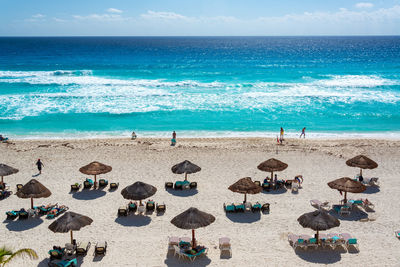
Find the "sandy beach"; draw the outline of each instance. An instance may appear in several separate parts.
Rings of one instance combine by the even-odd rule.
[[[14,192],[16,184],[26,184],[37,172],[35,162],[39,157],[44,163],[43,173],[36,178],[53,192],[48,199],[34,199],[35,205],[51,203],[65,204],[72,211],[86,215],[94,219],[92,224],[74,233],[77,242],[87,240],[92,243],[89,253],[78,261],[83,266],[257,266],[307,266],[321,264],[329,264],[347,266],[399,266],[398,254],[400,244],[393,232],[400,229],[400,208],[397,204],[400,190],[399,176],[400,170],[400,141],[394,140],[353,139],[328,140],[288,139],[284,145],[276,145],[275,139],[261,138],[225,138],[179,139],[176,147],[171,147],[167,139],[139,139],[135,141],[123,139],[51,140],[16,140],[9,144],[0,144],[0,162],[19,169],[18,173],[4,178]],[[341,226],[326,232],[350,233],[358,239],[360,252],[347,252],[340,250],[294,251],[287,241],[288,232],[313,235],[313,231],[299,225],[297,218],[304,213],[316,210],[308,203],[312,199],[327,200],[332,204],[338,204],[341,197],[337,190],[333,190],[326,186],[328,182],[341,177],[354,177],[360,170],[346,166],[345,160],[362,153],[379,163],[378,169],[364,171],[365,177],[379,177],[380,188],[370,188],[362,194],[349,194],[349,198],[368,198],[375,206],[376,213],[368,213],[370,220],[364,223],[353,216],[340,220]],[[49,250],[55,245],[63,245],[69,241],[69,234],[54,233],[47,228],[52,221],[45,218],[22,221],[6,221],[5,211],[30,207],[30,199],[20,199],[14,194],[0,202],[0,213],[3,218],[0,228],[3,244],[15,249],[26,247],[36,250],[40,260],[17,259],[8,266],[47,266]],[[270,214],[227,216],[223,209],[223,203],[242,202],[243,195],[229,191],[227,187],[241,178],[249,176],[254,180],[263,180],[268,174],[257,169],[258,163],[273,157],[287,163],[289,167],[285,170],[277,173],[279,179],[290,179],[299,174],[303,175],[304,183],[298,194],[293,194],[289,191],[262,193],[248,196],[248,201],[272,204]],[[168,236],[191,236],[190,230],[179,229],[170,223],[171,219],[190,207],[196,207],[216,216],[215,222],[209,226],[196,231],[198,243],[209,248],[207,256],[198,258],[192,264],[187,260],[180,260],[167,252]],[[117,208],[128,203],[121,195],[121,189],[137,181],[142,181],[157,187],[158,191],[152,198],[158,203],[165,203],[167,207],[166,214],[159,216],[155,214],[143,217],[133,216],[117,218]],[[80,167],[96,160],[113,167],[109,174],[99,176],[120,184],[118,191],[96,190],[70,193],[70,185],[76,182],[82,183],[86,176],[79,172]],[[202,167],[202,171],[189,176],[189,180],[198,182],[198,191],[165,191],[164,182],[182,180],[183,176],[171,173],[171,166],[186,159]],[[231,238],[232,258],[219,257],[218,239],[225,236]],[[94,244],[98,241],[108,241],[107,255],[102,258],[93,258]]]

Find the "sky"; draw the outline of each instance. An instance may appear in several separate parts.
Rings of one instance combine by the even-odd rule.
[[[0,36],[251,36],[302,35],[400,35],[400,0],[376,0],[364,1],[342,0],[210,0],[53,0],[0,0]]]

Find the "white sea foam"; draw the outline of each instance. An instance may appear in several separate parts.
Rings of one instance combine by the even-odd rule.
[[[40,91],[23,94],[6,94],[0,95],[0,118],[18,120],[28,116],[38,116],[42,114],[73,113],[107,113],[118,114],[155,111],[192,110],[230,111],[235,110],[256,110],[260,112],[267,111],[274,112],[284,107],[285,111],[291,111],[295,112],[314,104],[350,104],[355,102],[370,103],[376,102],[383,103],[395,103],[400,102],[400,92],[380,87],[396,85],[398,81],[385,79],[378,76],[356,75],[334,76],[325,77],[321,80],[306,78],[304,82],[288,83],[266,82],[242,83],[200,82],[189,80],[185,81],[145,80],[127,80],[94,76],[91,70],[58,70],[56,71],[0,71],[0,82],[13,83],[52,84],[65,85],[53,93]]]

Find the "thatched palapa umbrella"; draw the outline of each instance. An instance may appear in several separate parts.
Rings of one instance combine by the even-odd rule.
[[[97,184],[97,180],[96,176],[100,174],[104,174],[110,172],[112,169],[112,167],[101,163],[96,161],[94,161],[89,164],[82,167],[79,170],[81,173],[89,175],[94,175],[95,182],[94,183],[94,184],[95,189]]]
[[[360,182],[353,179],[346,177],[342,177],[344,178],[337,179],[328,183],[328,185],[330,188],[345,192],[344,195],[344,203],[347,203],[347,192],[356,193],[360,193],[366,190],[366,187],[361,183]]]
[[[181,174],[185,173],[185,182],[187,179],[187,174],[195,173],[201,171],[201,168],[195,164],[194,164],[187,160],[173,166],[171,169],[173,173],[177,174]]]
[[[271,180],[273,177],[273,172],[276,171],[281,171],[285,170],[288,166],[288,164],[274,158],[271,158],[259,164],[257,167],[259,170],[267,172],[271,172]]]
[[[332,216],[325,211],[321,210],[317,210],[312,212],[306,213],[301,216],[297,219],[301,226],[317,231],[316,236],[317,242],[319,239],[319,231],[327,230],[332,228],[337,227],[340,225],[340,221],[336,218]]]
[[[93,221],[92,219],[86,216],[73,212],[66,212],[63,216],[59,218],[55,221],[49,225],[49,229],[54,232],[63,233],[69,232],[70,230],[71,241],[71,245],[73,242],[73,231],[77,231],[81,229],[83,227],[91,224]]]
[[[252,181],[250,177],[244,177],[246,178],[242,178],[227,188],[232,191],[239,193],[244,194],[244,203],[246,203],[246,198],[247,194],[256,194],[261,192],[262,190],[261,186],[259,186]]]
[[[187,210],[173,218],[171,221],[172,225],[173,224],[177,227],[183,229],[191,229],[192,231],[192,248],[196,247],[195,233],[195,229],[201,228],[209,225],[215,221],[215,217],[212,215],[201,211],[196,208],[192,207]]]
[[[121,193],[125,199],[135,200],[139,200],[141,205],[142,204],[142,200],[147,198],[155,194],[157,190],[157,188],[151,185],[138,181],[133,184],[129,186],[128,186],[121,191]]]
[[[362,169],[373,169],[378,167],[378,165],[376,162],[369,158],[363,155],[358,155],[346,161],[346,164],[351,167],[356,167],[360,168],[360,177],[362,174]]]
[[[19,170],[9,166],[5,164],[0,164],[0,169],[1,183],[3,191],[6,188],[2,185],[4,185],[4,182],[3,177],[6,176],[17,173]]]
[[[26,184],[17,192],[17,196],[21,198],[31,198],[31,207],[33,210],[33,198],[46,198],[50,196],[51,194],[50,190],[38,181],[36,179],[32,179]]]

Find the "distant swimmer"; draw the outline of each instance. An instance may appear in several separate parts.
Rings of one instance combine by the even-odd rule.
[[[174,131],[173,130],[171,142],[171,146],[175,146],[176,144],[176,132]]]
[[[306,128],[305,126],[302,130],[300,137],[301,139],[302,135],[305,139],[305,132]]]

